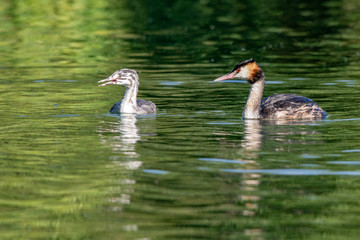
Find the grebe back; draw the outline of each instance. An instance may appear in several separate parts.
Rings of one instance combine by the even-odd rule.
[[[137,99],[138,88],[139,84],[139,79],[138,75],[135,70],[129,69],[122,69],[115,72],[109,77],[105,79],[97,81],[104,84],[98,85],[101,87],[112,84],[125,86],[125,93],[123,99],[120,101],[115,103],[112,107],[109,112],[112,114],[126,113],[143,115],[146,114],[152,114],[156,113],[156,106],[153,102],[141,99]]]
[[[214,80],[215,81],[221,81],[231,79],[246,79],[250,86],[250,92],[242,116],[243,119],[323,119],[327,117],[327,114],[320,106],[310,99],[305,97],[293,94],[277,94],[264,98],[266,99],[261,100],[263,93],[265,82],[265,75],[261,68],[253,59],[249,59],[237,64],[231,72]]]

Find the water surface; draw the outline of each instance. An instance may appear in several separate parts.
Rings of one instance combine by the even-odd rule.
[[[168,2],[134,1],[130,3],[114,1],[39,2],[35,1],[3,1],[0,10],[0,89],[1,93],[0,114],[1,118],[0,157],[0,239],[358,239],[358,223],[360,175],[360,119],[358,111],[360,78],[360,48],[358,37],[360,33],[359,4],[355,1],[314,1],[307,3],[300,1],[248,1],[242,2],[226,1],[221,4],[215,1],[176,1]],[[276,93],[295,93],[311,98],[329,113],[328,119],[320,121],[275,121],[241,120],[241,115],[250,87],[243,81],[213,83],[213,79],[231,70],[235,64],[250,57],[254,58],[265,72],[267,80],[264,96]],[[121,99],[124,89],[119,86],[97,87],[97,81],[124,67],[137,70],[141,79],[139,97],[156,102],[159,112],[153,116],[111,115],[107,112],[113,103]]]

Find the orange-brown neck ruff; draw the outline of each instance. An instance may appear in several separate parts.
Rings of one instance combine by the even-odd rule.
[[[249,76],[247,80],[250,84],[254,84],[256,82],[264,76],[262,69],[255,63],[257,62],[252,62],[246,65],[247,69],[248,67]]]

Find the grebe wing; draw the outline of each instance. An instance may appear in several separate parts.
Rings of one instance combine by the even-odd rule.
[[[138,114],[151,114],[156,113],[156,106],[153,102],[141,99],[137,99],[137,110]]]
[[[116,102],[111,108],[109,112],[111,114],[119,114],[120,112],[120,108],[122,101],[123,100]]]
[[[305,97],[293,94],[276,94],[265,98],[261,102],[260,111],[260,115],[264,118],[271,118],[276,119],[280,118],[297,119],[304,119],[324,118],[328,115],[326,113],[320,106],[310,99]]]
[[[156,113],[156,106],[153,102],[141,99],[137,99],[137,114],[151,114]],[[116,102],[111,108],[109,112],[111,113],[109,114],[120,114],[120,109],[122,101],[123,100]]]

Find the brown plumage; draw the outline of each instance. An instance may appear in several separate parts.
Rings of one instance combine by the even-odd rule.
[[[253,62],[248,64],[249,68],[249,77],[248,81],[250,84],[254,84],[257,81],[262,78],[263,73],[262,69],[255,63],[257,62]]]

